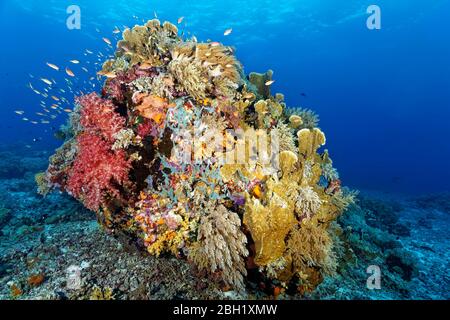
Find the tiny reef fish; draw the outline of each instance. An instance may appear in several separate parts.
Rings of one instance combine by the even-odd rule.
[[[43,78],[39,79],[48,85],[52,85],[53,83],[49,80],[45,78]]]
[[[68,68],[66,68],[66,74],[72,77],[75,77],[75,74]]]
[[[229,29],[228,29],[224,32],[224,36],[226,36],[230,35],[233,31],[233,29],[231,28]]]
[[[46,62],[47,66],[57,71],[59,71],[59,67],[57,65],[50,63],[47,62],[47,64]]]

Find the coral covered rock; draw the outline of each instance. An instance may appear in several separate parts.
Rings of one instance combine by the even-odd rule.
[[[66,191],[97,213],[99,222],[111,232],[126,236],[137,246],[156,256],[169,253],[181,258],[187,258],[201,269],[220,276],[224,283],[242,292],[245,287],[246,269],[256,269],[265,281],[279,281],[304,291],[313,289],[334,269],[333,238],[334,229],[329,226],[353,201],[353,194],[344,191],[327,151],[319,152],[326,141],[324,133],[316,127],[318,119],[311,111],[287,109],[283,94],[270,95],[271,73],[245,75],[231,48],[216,42],[199,43],[196,39],[182,39],[174,25],[152,20],[144,25],[125,30],[114,59],[106,61],[100,74],[107,77],[100,97],[95,93],[78,98],[76,111],[69,122],[70,133],[65,143],[52,157],[47,171],[36,178],[43,194],[51,188]]]

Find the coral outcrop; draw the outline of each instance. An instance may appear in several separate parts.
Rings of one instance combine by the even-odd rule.
[[[115,58],[106,62],[99,74],[107,77],[101,95],[93,93],[77,99],[77,107],[69,122],[65,144],[51,157],[48,171],[37,176],[41,194],[56,189],[68,192],[97,214],[99,222],[111,233],[127,236],[132,243],[154,255],[172,254],[180,258],[186,258],[200,269],[219,276],[223,283],[244,293],[247,272],[257,273],[261,283],[274,283],[294,287],[303,293],[312,290],[335,269],[334,235],[339,229],[329,227],[353,201],[354,194],[343,188],[327,151],[320,150],[326,142],[325,135],[318,127],[318,118],[311,110],[287,108],[282,94],[271,95],[272,71],[262,74],[253,73],[246,77],[231,48],[216,42],[199,43],[196,39],[183,39],[174,25],[153,20],[125,31],[117,49]]]

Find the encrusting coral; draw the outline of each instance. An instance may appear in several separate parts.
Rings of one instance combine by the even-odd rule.
[[[247,270],[256,271],[263,282],[279,281],[286,286],[294,286],[303,292],[313,289],[334,270],[333,235],[336,229],[329,226],[354,201],[354,194],[343,189],[327,151],[318,153],[326,141],[324,133],[317,126],[318,118],[311,110],[287,108],[282,94],[271,95],[272,71],[262,74],[253,73],[246,77],[231,48],[216,42],[199,43],[196,39],[182,39],[174,25],[152,20],[144,25],[125,30],[114,59],[106,61],[100,74],[106,77],[101,96],[94,93],[78,98],[75,110],[67,127],[66,141],[50,160],[49,169],[36,177],[42,195],[54,188],[68,192],[97,214],[99,222],[110,232],[127,236],[136,245],[157,256],[169,253],[181,258],[187,258],[200,269],[220,276],[223,282],[241,292],[245,291]]]

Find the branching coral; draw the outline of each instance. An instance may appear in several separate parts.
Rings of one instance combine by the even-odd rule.
[[[112,147],[112,150],[127,149],[131,146],[134,145],[141,145],[141,141],[137,139],[133,130],[129,129],[122,129],[122,130],[115,134],[114,137],[115,141]]]
[[[49,162],[49,166],[45,174],[40,177],[45,179],[50,189],[57,188],[65,188],[67,184],[68,173],[71,168],[77,154],[78,150],[77,142],[75,138],[71,138],[64,143],[61,147],[56,150],[55,154],[50,157]],[[48,193],[49,190],[41,185],[45,183],[45,181],[39,180],[40,190],[44,190]]]
[[[37,191],[40,195],[45,196],[51,191],[51,188],[47,180],[46,173],[44,172],[42,172],[35,175],[35,181],[37,185],[38,188]]]
[[[309,288],[314,288],[317,284],[321,282],[321,278],[325,275],[329,275],[334,273],[336,268],[336,263],[335,256],[332,249],[332,240],[327,230],[322,227],[314,225],[313,223],[306,223],[298,227],[294,228],[291,233],[288,242],[288,247],[287,256],[292,260],[293,269],[304,283],[307,283]]]

